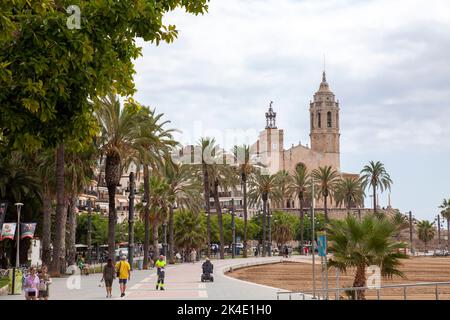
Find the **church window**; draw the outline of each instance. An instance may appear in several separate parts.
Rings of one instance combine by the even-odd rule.
[[[330,128],[332,127],[332,114],[333,113],[329,112],[327,114],[327,127]]]
[[[317,117],[318,123],[318,128],[321,128],[321,114],[319,111],[318,115],[318,119]]]

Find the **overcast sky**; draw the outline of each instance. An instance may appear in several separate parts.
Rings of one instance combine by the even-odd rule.
[[[328,82],[341,103],[341,169],[346,172],[358,172],[369,160],[379,160],[384,163],[394,182],[391,198],[393,206],[403,211],[412,210],[416,217],[433,220],[439,211],[438,207],[444,197],[450,198],[450,0],[211,0],[209,14],[197,17],[178,11],[166,16],[165,23],[175,23],[180,32],[175,43],[157,47],[143,43],[143,57],[136,61],[137,100],[166,114],[172,126],[183,131],[179,138],[182,143],[195,143],[202,136],[216,136],[219,142],[227,147],[232,144],[253,142],[265,125],[264,115],[272,99],[277,113],[277,126],[285,130],[285,149],[298,142],[309,143],[309,102],[319,87],[325,54]],[[382,207],[387,205],[387,193],[380,198]],[[240,138],[230,140],[233,135]]]

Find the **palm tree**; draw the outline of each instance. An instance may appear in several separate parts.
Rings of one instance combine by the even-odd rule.
[[[390,190],[393,183],[383,164],[378,161],[376,162],[370,161],[369,165],[366,165],[361,172],[361,177],[363,180],[363,185],[364,189],[368,188],[372,188],[373,196],[373,207],[375,213],[377,210],[377,188],[382,192],[385,190]]]
[[[283,209],[286,205],[286,196],[289,196],[288,191],[289,186],[292,180],[292,179],[289,173],[285,170],[281,170],[276,173],[276,178],[279,190],[280,190],[281,196],[281,204],[282,204],[280,209]]]
[[[444,199],[442,204],[438,207],[442,209],[441,214],[443,218],[447,220],[447,252],[450,248],[450,198],[447,200],[448,199]]]
[[[291,176],[291,181],[288,187],[288,194],[294,197],[297,197],[299,201],[300,213],[300,254],[303,254],[304,229],[304,214],[303,203],[310,187],[310,175],[305,165],[297,165],[294,172]]]
[[[410,225],[408,216],[407,216],[403,214],[399,211],[397,210],[391,218],[390,218],[392,223],[396,226],[395,238],[399,241],[400,241],[400,236],[402,231],[409,228]]]
[[[148,259],[150,236],[149,234],[150,230],[150,212],[148,199],[150,198],[150,187],[149,183],[150,173],[150,168],[154,171],[161,169],[164,165],[163,159],[168,157],[172,148],[178,144],[172,138],[173,129],[165,129],[164,126],[170,121],[162,121],[163,114],[156,114],[156,111],[145,108],[142,108],[142,112],[145,113],[145,120],[140,124],[141,128],[140,137],[135,141],[134,148],[134,154],[128,158],[128,163],[124,166],[126,167],[133,162],[139,167],[143,166],[144,180],[144,198],[146,205],[144,208],[145,216],[144,220],[145,226],[144,249],[144,255],[143,268],[148,269]]]
[[[95,161],[94,157],[95,151],[93,144],[90,148],[82,152],[68,152],[65,157],[66,166],[65,170],[66,176],[66,183],[67,193],[69,197],[69,207],[67,221],[68,238],[67,245],[67,259],[68,265],[74,265],[76,261],[76,224],[77,210],[76,206],[77,202],[77,197],[79,193],[92,183],[94,176],[93,169],[95,165]]]
[[[313,180],[314,178],[314,183],[318,183],[318,198],[324,198],[324,203],[325,221],[329,223],[328,210],[328,206],[327,201],[329,198],[332,199],[337,185],[339,180],[339,173],[330,166],[326,166],[324,167],[320,167],[317,169],[313,170],[312,175]]]
[[[332,220],[327,230],[330,249],[333,253],[333,257],[329,259],[329,267],[334,267],[344,272],[349,268],[356,268],[356,271],[353,283],[353,287],[366,287],[366,267],[373,265],[380,267],[382,277],[391,277],[395,275],[403,277],[403,273],[398,268],[401,264],[400,259],[406,259],[409,257],[398,250],[407,247],[407,244],[395,241],[393,241],[393,236],[397,227],[392,222],[384,218],[378,218],[373,215],[366,215],[361,221],[350,215],[344,220]],[[365,290],[358,290],[356,295],[359,300],[365,300]]]
[[[143,109],[138,108],[133,104],[127,103],[122,109],[119,100],[113,93],[109,93],[106,97],[100,98],[95,100],[96,114],[101,130],[101,134],[98,140],[99,151],[106,157],[105,164],[105,179],[108,191],[109,203],[108,238],[108,252],[109,256],[114,262],[115,254],[115,229],[117,218],[115,203],[115,198],[116,188],[119,183],[124,168],[124,164],[126,158],[132,155],[141,136],[141,123],[145,123],[148,115],[144,112],[139,112]]]
[[[240,146],[234,146],[232,151],[234,156],[237,163],[237,174],[240,176],[243,195],[244,224],[243,247],[243,257],[246,258],[247,256],[248,245],[247,241],[248,231],[248,217],[247,194],[247,185],[249,176],[257,169],[262,165],[254,163],[250,153],[250,147],[247,145],[242,145]]]
[[[224,247],[225,243],[224,238],[223,222],[222,209],[220,202],[219,195],[219,189],[225,192],[231,189],[235,189],[237,184],[238,184],[238,180],[232,167],[225,162],[223,164],[220,160],[225,158],[225,154],[221,152],[214,153],[215,159],[214,163],[209,166],[209,177],[211,184],[211,188],[213,191],[214,202],[217,215],[219,228],[220,250],[220,258],[223,259],[225,258],[224,253]]]
[[[164,175],[169,185],[168,195],[169,211],[169,237],[168,260],[173,263],[173,254],[175,242],[174,233],[174,209],[177,207],[181,209],[187,209],[191,212],[198,213],[201,211],[201,183],[190,166],[186,165],[176,164],[167,160],[164,169]]]
[[[37,173],[41,182],[43,197],[43,213],[42,236],[42,265],[50,266],[51,260],[51,219],[53,208],[52,203],[56,192],[55,187],[55,180],[51,178],[55,176],[55,151],[50,149],[40,153],[37,157]]]
[[[266,231],[268,202],[270,201],[273,202],[281,200],[282,196],[280,191],[278,187],[277,179],[276,175],[266,175],[259,172],[255,172],[251,177],[250,182],[249,180],[250,190],[248,195],[250,205],[256,205],[262,202],[263,206],[262,225],[262,244],[263,248],[262,252],[264,257],[266,254]]]
[[[345,177],[337,183],[335,192],[334,196],[337,206],[344,204],[347,209],[347,213],[349,216],[351,207],[355,205],[358,206],[362,206],[365,196],[361,178],[353,177]]]
[[[190,211],[181,211],[176,215],[175,220],[175,232],[174,236],[175,242],[177,246],[183,249],[185,254],[189,252],[194,248],[199,248],[205,244],[206,237],[205,234],[205,228],[202,222],[202,217],[198,214],[194,213]]]
[[[291,241],[294,237],[295,230],[293,225],[286,214],[279,214],[274,217],[271,229],[272,237],[278,246],[282,246],[289,241]]]
[[[432,222],[426,220],[422,220],[417,223],[417,227],[418,237],[420,240],[424,242],[425,248],[425,252],[429,252],[427,250],[427,246],[428,242],[432,240],[434,238],[436,230],[434,226],[434,222],[430,223]]]
[[[200,150],[201,154],[200,170],[202,175],[204,194],[205,209],[205,213],[207,217],[207,255],[211,257],[211,235],[210,196],[211,187],[210,182],[209,172],[208,168],[211,163],[211,159],[210,158],[212,151],[215,147],[215,138],[201,138],[197,147]]]
[[[150,196],[149,201],[150,217],[150,221],[152,225],[153,246],[154,254],[153,259],[155,262],[159,254],[158,235],[158,228],[161,222],[165,221],[166,217],[168,213],[169,199],[168,200],[169,195],[170,187],[168,182],[165,177],[154,175],[150,176]]]

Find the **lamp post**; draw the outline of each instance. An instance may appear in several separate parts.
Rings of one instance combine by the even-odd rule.
[[[264,234],[262,230],[261,232],[261,243],[260,241],[261,248],[260,253],[262,257],[263,254],[264,249],[265,251],[264,247],[265,243],[264,242]],[[261,227],[263,230],[264,219],[264,215],[263,210],[260,211],[261,223]]]
[[[92,238],[91,234],[92,232],[92,205],[90,197],[87,201],[88,221],[87,236],[88,256],[88,262],[91,263],[92,257],[92,246],[91,248]]]
[[[167,254],[167,225],[165,220],[162,226],[163,236],[163,255],[166,256]]]
[[[20,241],[20,225],[21,207],[25,204],[21,203],[15,203],[15,205],[17,209],[17,225],[16,229],[17,229],[16,252],[16,268],[19,268],[20,264],[20,257],[19,253]]]
[[[415,251],[414,253],[413,242],[413,216],[411,211],[409,211],[409,223],[410,231],[409,229],[410,235],[410,251],[413,256],[414,256]]]
[[[272,257],[272,245],[271,228],[271,216],[272,216],[268,204],[267,220],[268,218],[268,256],[271,257]]]
[[[135,179],[134,172],[131,172],[129,176],[130,191],[129,192],[129,204],[128,227],[128,261],[132,270],[133,270],[134,254],[134,211],[135,189]]]
[[[438,216],[435,219],[436,223],[437,221],[438,227],[438,250],[441,251],[441,224],[440,215],[436,215]]]
[[[149,223],[149,219],[147,213],[149,209],[147,208],[148,202],[144,194],[144,197],[142,201],[143,208],[145,213],[144,215],[145,219],[144,224],[145,231],[144,232],[144,256],[143,265],[144,269],[148,269],[149,253],[149,243],[150,239],[149,230],[150,226]]]
[[[311,243],[312,259],[312,266],[313,286],[313,299],[316,299],[316,295],[315,268],[315,193],[314,180],[315,179],[311,178],[312,190],[311,197],[312,195],[311,215],[311,219],[312,239]]]

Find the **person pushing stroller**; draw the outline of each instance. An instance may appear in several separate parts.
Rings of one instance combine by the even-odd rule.
[[[214,280],[212,273],[213,275],[213,265],[208,257],[206,260],[202,265],[202,269],[203,273],[202,272],[201,280],[202,282],[209,281],[213,282]]]

